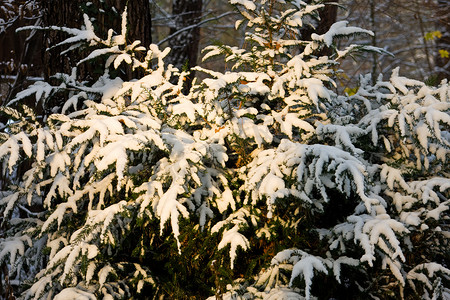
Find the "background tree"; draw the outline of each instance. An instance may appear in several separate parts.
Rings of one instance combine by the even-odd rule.
[[[82,22],[82,13],[80,4],[84,2],[77,0],[73,1],[59,0],[41,1],[42,17],[42,27],[56,26],[73,28],[74,27]],[[73,64],[77,61],[78,57],[76,55],[70,56],[60,56],[60,49],[51,49],[53,45],[55,45],[66,39],[63,33],[56,31],[50,31],[45,33],[44,42],[44,47],[48,50],[43,53],[44,68],[43,72],[45,80],[49,81],[50,77],[62,70],[68,74]]]
[[[419,0],[409,1],[398,0],[394,1],[370,1],[346,0],[341,2],[347,10],[339,10],[338,19],[344,19],[365,28],[371,29],[376,35],[362,42],[386,49],[390,54],[372,54],[370,58],[365,60],[356,60],[352,62],[346,62],[342,67],[347,76],[353,79],[353,83],[343,79],[344,87],[355,87],[358,73],[371,72],[373,80],[380,74],[390,74],[398,65],[404,73],[410,74],[411,78],[428,80],[429,84],[438,84],[442,78],[448,78],[448,73],[445,77],[439,70],[439,65],[448,64],[448,59],[441,56],[439,49],[445,50],[448,44],[436,36],[446,36],[448,21],[448,2]]]
[[[337,21],[338,7],[338,1],[327,0],[322,2],[327,4],[319,10],[319,18],[315,22],[317,23],[312,26],[314,27],[306,28],[306,27],[301,29],[303,39],[310,39],[312,33],[323,34],[327,32],[331,26],[333,24]],[[320,54],[327,55],[331,55],[332,50],[325,47]],[[312,1],[306,1],[308,3]]]
[[[197,61],[199,49],[200,33],[200,26],[197,25],[202,20],[203,12],[203,0],[173,0],[172,5],[173,25],[170,29],[170,34],[179,33],[169,40],[169,47],[171,48],[171,52],[168,58],[168,62],[173,64],[176,68],[188,70],[197,65]],[[189,87],[195,75],[194,71],[187,79],[187,86]],[[185,29],[190,28],[189,31]]]
[[[82,57],[82,53],[74,53],[69,57],[60,54],[60,50],[52,47],[65,39],[67,35],[63,33],[52,31],[39,32],[33,31],[25,38],[20,38],[25,32],[19,33],[19,37],[13,32],[19,27],[28,25],[37,25],[45,27],[55,26],[76,27],[83,21],[83,12],[87,13],[92,18],[97,20],[98,30],[103,31],[102,35],[106,37],[108,28],[111,28],[117,32],[121,29],[120,16],[127,5],[129,10],[141,12],[129,15],[128,36],[130,41],[139,40],[146,46],[151,45],[151,24],[150,5],[149,1],[143,0],[116,1],[112,0],[104,1],[70,1],[60,0],[38,1],[15,1],[10,1],[3,11],[12,15],[4,16],[8,18],[4,28],[8,35],[0,35],[7,41],[14,41],[12,50],[7,46],[0,55],[3,59],[17,65],[14,70],[10,68],[3,71],[14,75],[14,83],[7,93],[2,93],[7,101],[11,100],[24,86],[27,76],[42,76],[48,81],[53,81],[50,77],[61,71],[69,73],[72,65]],[[94,80],[96,72],[92,66],[83,66],[79,71],[87,76],[86,80]],[[52,106],[58,107],[62,100],[55,98]],[[132,79],[131,69],[121,76]],[[14,58],[3,52],[8,51],[17,53]],[[28,65],[35,64],[30,74]],[[16,15],[12,12],[17,9]],[[42,52],[42,48],[48,50]],[[29,20],[24,22],[19,20]],[[33,106],[30,101],[29,105]],[[91,68],[90,70],[83,68]]]
[[[436,58],[436,71],[437,77],[436,81],[440,82],[442,80],[446,78],[449,79],[450,77],[450,12],[449,14],[450,1],[446,0],[439,0],[435,9],[434,14],[436,22],[436,29],[440,32],[440,36],[436,40],[436,46],[437,50],[435,54]]]
[[[42,63],[40,60],[40,55],[42,48],[42,35],[37,31],[16,33],[16,29],[29,25],[40,25],[40,16],[39,1],[30,0],[24,1],[9,0],[0,3],[0,42],[2,46],[0,49],[0,101],[4,103],[12,99],[17,92],[26,87],[26,78],[33,79],[41,78]]]
[[[130,41],[138,40],[147,47],[151,44],[151,24],[150,5],[148,0],[137,0],[119,1],[115,0],[99,1],[92,1],[87,3],[81,1],[51,0],[49,1],[42,1],[43,17],[43,27],[56,26],[64,26],[72,28],[77,24],[82,23],[83,17],[83,12],[88,13],[89,16],[97,21],[98,30],[106,37],[108,28],[112,28],[115,32],[119,32],[121,27],[121,15],[127,6],[131,13],[128,19],[127,36]],[[72,62],[65,61],[71,58],[64,58],[59,56],[59,50],[52,47],[65,39],[65,34],[49,31],[46,37],[46,46],[52,50],[46,52],[45,60],[48,67],[45,73],[46,78],[56,73],[56,70],[64,70],[68,73]],[[72,54],[71,59],[77,61],[77,58]]]

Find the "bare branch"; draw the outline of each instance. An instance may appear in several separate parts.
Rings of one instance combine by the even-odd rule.
[[[183,28],[179,30],[168,36],[162,40],[157,43],[158,47],[159,46],[164,43],[183,32],[186,31],[192,30],[192,29],[200,26],[204,24],[212,21],[217,20],[226,16],[231,15],[236,13],[234,12],[227,12],[218,16],[206,19],[196,24],[189,26]]]

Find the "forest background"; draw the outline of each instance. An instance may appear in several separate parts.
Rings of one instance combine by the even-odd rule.
[[[245,35],[237,35],[233,29],[237,14],[233,12],[227,1],[213,0],[188,0],[158,1],[131,0],[127,1],[104,0],[94,2],[55,0],[44,1],[32,0],[3,0],[0,4],[0,92],[0,101],[4,104],[14,98],[15,94],[31,83],[42,78],[46,80],[57,71],[67,71],[70,62],[59,59],[58,49],[44,51],[62,40],[62,34],[37,32],[16,32],[17,28],[30,25],[48,26],[52,25],[74,27],[81,23],[82,15],[80,7],[84,7],[84,11],[93,13],[95,7],[102,7],[97,17],[101,27],[118,29],[120,25],[120,13],[128,2],[143,13],[129,21],[136,26],[130,30],[130,39],[140,39],[145,46],[152,43],[173,48],[166,61],[178,67],[191,67],[201,63],[199,59],[200,50],[213,43],[220,43],[242,47]],[[409,77],[435,84],[450,76],[450,63],[449,59],[450,47],[450,2],[446,0],[381,1],[343,0],[339,1],[324,1],[338,4],[326,7],[321,13],[322,21],[318,28],[317,33],[324,33],[335,21],[346,20],[355,26],[371,30],[375,35],[359,42],[384,49],[390,53],[368,55],[359,59],[347,60],[340,66],[343,72],[339,78],[339,87],[351,93],[355,91],[359,75],[371,73],[373,78],[377,78],[378,74],[390,74],[394,68],[400,67],[403,73]],[[226,66],[219,60],[208,61],[205,66],[223,70]],[[352,43],[347,40],[341,43]]]

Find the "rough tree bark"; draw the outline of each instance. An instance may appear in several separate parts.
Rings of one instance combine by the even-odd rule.
[[[121,14],[128,6],[128,40],[131,42],[139,39],[143,45],[147,47],[151,44],[151,23],[150,4],[148,0],[130,0],[126,1],[118,0],[109,0],[103,1],[97,0],[92,2],[94,6],[101,8],[104,12],[97,11],[96,14],[89,17],[95,17],[98,22],[97,26],[102,33],[106,36],[108,29],[111,28],[120,33],[121,25]],[[82,24],[82,16],[81,5],[85,1],[75,0],[42,0],[43,16],[44,26],[51,26],[51,25],[72,27],[77,28]],[[58,72],[70,72],[70,67],[80,58],[76,54],[69,57],[62,58],[59,53],[62,49],[52,49],[45,54],[44,61],[46,62],[47,68],[44,73],[46,78]],[[47,47],[54,45],[63,40],[66,35],[56,32],[48,32],[45,41]]]
[[[151,25],[150,2],[147,0],[134,0],[132,1],[128,1],[128,12],[130,12],[128,15],[129,20],[128,33],[128,37],[130,41],[140,40],[143,46],[148,47],[152,43],[151,32]]]
[[[43,12],[42,18],[44,27],[49,26],[64,26],[74,28],[78,28],[82,22],[82,14],[80,8],[81,0],[42,0],[41,5]],[[54,31],[47,31],[44,36],[44,47],[49,50],[43,54],[43,60],[44,64],[43,69],[44,78],[47,82],[51,76],[59,72],[70,72],[71,68],[79,57],[78,55],[62,56],[60,55],[61,49],[58,48],[49,49],[52,46],[64,40],[67,36],[62,33]]]
[[[148,0],[130,0],[126,1],[118,0],[97,0],[91,1],[91,6],[86,6],[85,1],[77,0],[41,0],[43,12],[43,26],[53,26],[51,25],[79,28],[83,21],[83,17],[82,4],[88,12],[88,15],[95,18],[98,32],[102,37],[106,38],[108,29],[112,28],[115,32],[119,33],[121,29],[121,15],[127,6],[128,15],[127,38],[129,42],[140,40],[142,44],[147,47],[151,44],[151,23],[150,4]],[[81,58],[87,55],[81,51],[72,51],[70,55],[60,56],[61,48],[50,48],[65,39],[68,36],[64,33],[52,31],[45,32],[44,43],[44,47],[50,49],[43,54],[44,67],[43,71],[45,80],[51,82],[51,76],[57,73],[71,73],[71,69]],[[90,64],[83,64],[78,67],[78,74],[84,80],[88,80],[93,81],[97,79],[95,69],[97,67]],[[125,80],[129,80],[138,74],[132,73],[131,68],[120,76]],[[60,105],[63,100],[58,98],[53,101],[55,103],[49,103],[48,108]]]

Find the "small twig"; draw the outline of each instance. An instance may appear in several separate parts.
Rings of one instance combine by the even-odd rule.
[[[158,47],[159,46],[164,43],[176,36],[182,33],[182,32],[191,30],[204,24],[211,21],[217,20],[226,16],[233,14],[235,14],[235,12],[227,12],[215,17],[209,18],[202,21],[196,24],[191,25],[183,28],[179,30],[168,36],[162,40],[157,43]]]
[[[16,299],[13,293],[13,289],[9,281],[9,272],[6,263],[3,262],[2,267],[0,271],[0,278],[2,274],[1,274],[2,272],[4,277],[3,284],[5,285],[0,285],[0,296],[3,296],[5,300],[12,300]]]
[[[33,212],[32,212],[28,209],[22,205],[20,204],[17,206],[24,211],[29,215],[35,216],[38,217],[40,216],[42,212],[37,212],[39,213]]]
[[[215,277],[216,292],[215,295],[216,300],[223,300],[222,291],[221,292],[220,281],[218,272],[218,268],[216,266],[217,260],[213,260],[210,267]]]
[[[24,79],[26,78],[26,74],[23,74],[21,70],[21,66],[27,63],[28,58],[27,57],[29,53],[28,53],[30,49],[30,44],[36,32],[36,30],[32,30],[31,32],[25,40],[24,45],[24,50],[23,50],[20,58],[19,65],[16,77],[12,86],[11,86],[4,102],[4,105],[8,105],[13,99],[14,93],[15,95],[16,90]],[[40,22],[41,24],[42,19],[38,18],[34,26],[39,26]]]

